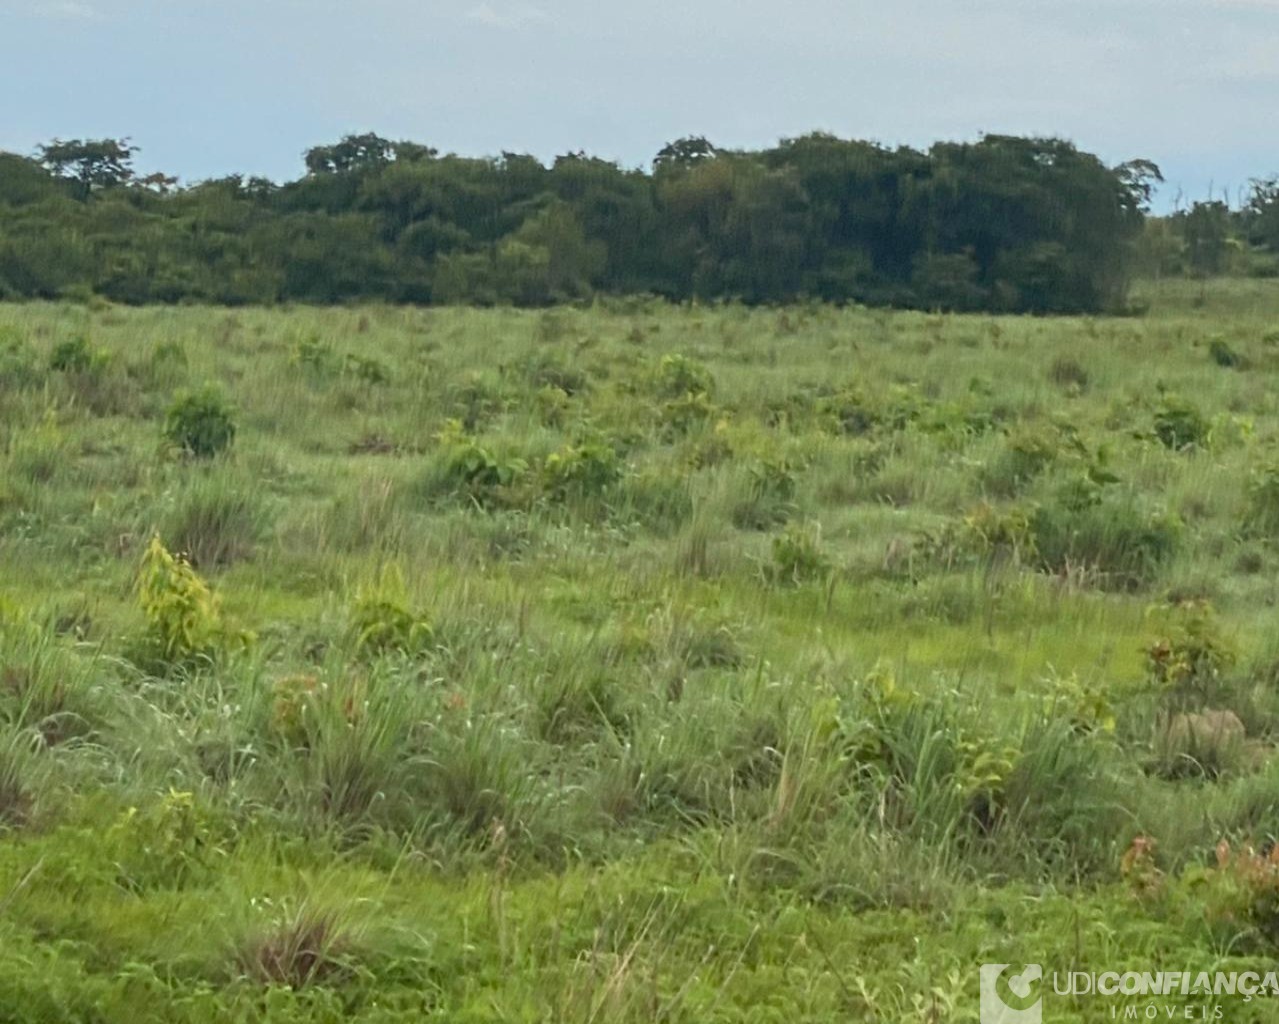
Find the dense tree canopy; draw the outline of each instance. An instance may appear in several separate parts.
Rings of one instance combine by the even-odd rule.
[[[1122,306],[1157,167],[1141,159],[1112,168],[1062,140],[989,135],[976,143],[941,143],[924,152],[812,134],[755,152],[725,150],[700,137],[675,140],[657,154],[650,174],[577,153],[559,157],[549,167],[527,154],[471,159],[365,133],[307,151],[304,176],[286,184],[236,176],[178,188],[164,175],[136,178],[128,140],[54,141],[30,158],[0,153],[0,297],[50,297],[91,292],[129,303],[193,300],[236,304],[296,300],[324,303],[370,298],[394,301],[542,304],[606,293],[652,293],[679,300],[729,298],[756,303],[808,298],[927,308],[1051,312],[1094,311]],[[1273,193],[1258,194],[1257,231],[1273,234]]]

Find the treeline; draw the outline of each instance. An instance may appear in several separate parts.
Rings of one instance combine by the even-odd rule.
[[[682,139],[664,147],[647,172],[577,153],[559,157],[549,166],[526,154],[473,159],[367,133],[309,150],[303,177],[285,184],[236,176],[179,187],[172,178],[134,173],[135,148],[123,140],[55,141],[31,157],[0,153],[0,298],[98,294],[123,303],[330,303],[364,299],[410,302],[538,305],[608,293],[769,303],[806,298],[932,309],[1043,312],[1099,311],[1123,306],[1158,168],[1142,159],[1114,167],[1062,140],[989,135],[976,143],[939,143],[924,152],[812,134],[760,151],[721,151],[703,138]]]
[[[1138,267],[1140,273],[1149,276],[1175,275],[1204,278],[1225,274],[1268,278],[1279,277],[1279,177],[1253,180],[1237,207],[1221,199],[1196,201],[1166,217],[1148,219],[1139,248]]]

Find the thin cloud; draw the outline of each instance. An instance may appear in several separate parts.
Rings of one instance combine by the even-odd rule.
[[[517,29],[549,20],[545,10],[529,5],[520,5],[497,7],[487,2],[483,2],[466,13],[467,20],[492,28],[507,30]]]

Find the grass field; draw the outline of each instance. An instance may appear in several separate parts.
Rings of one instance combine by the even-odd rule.
[[[1279,289],[1262,281],[1145,286],[1146,315],[1115,320],[964,317],[829,308],[677,308],[640,300],[540,311],[388,308],[257,310],[0,305],[0,1021],[83,1021],[976,1021],[979,964],[1038,961],[1051,971],[1270,969],[1279,943],[1279,867],[1268,854],[1279,813],[1279,641],[1273,628],[1279,587]],[[1046,995],[1044,1020],[1099,1021],[1149,1000]],[[1273,1021],[1273,1003],[1227,998],[1194,1002],[1195,1020]]]

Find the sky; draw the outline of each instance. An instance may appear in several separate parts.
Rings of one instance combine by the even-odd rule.
[[[1159,206],[1225,195],[1236,201],[1249,178],[1279,174],[1279,0],[631,0],[0,0],[0,148],[25,153],[51,138],[128,137],[141,149],[137,166],[195,180],[237,172],[283,179],[299,176],[306,148],[367,130],[473,156],[525,151],[545,159],[578,150],[641,167],[670,139],[701,133],[722,147],[759,147],[814,130],[922,148],[939,139],[975,139],[985,132],[1061,136],[1113,163],[1138,156],[1155,160],[1166,173]]]

